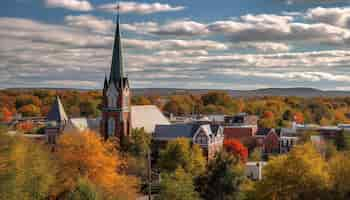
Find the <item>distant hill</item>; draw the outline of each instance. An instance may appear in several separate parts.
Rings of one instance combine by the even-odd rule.
[[[168,89],[160,88],[146,88],[142,89],[133,89],[134,94],[139,95],[149,95],[156,94],[160,95],[181,94],[185,93],[200,94],[204,94],[210,91],[225,91],[235,97],[250,97],[273,96],[296,96],[309,98],[312,97],[343,97],[350,96],[350,91],[327,91],[311,88],[271,88],[252,90],[220,90],[198,89],[174,89],[176,88],[171,89],[167,88]]]
[[[251,97],[274,96],[296,96],[309,98],[312,97],[343,97],[350,96],[350,91],[342,91],[322,90],[311,88],[306,88],[301,87],[297,88],[271,88],[252,90],[222,90],[200,89],[190,89],[168,88],[138,88],[132,89],[133,95],[159,95],[163,96],[175,94],[189,94],[187,93],[196,94],[203,94],[207,93],[211,91],[224,91],[230,94],[235,97]],[[64,88],[7,88],[14,90],[21,90],[26,91],[35,89],[56,90],[68,90],[89,91],[86,89]]]

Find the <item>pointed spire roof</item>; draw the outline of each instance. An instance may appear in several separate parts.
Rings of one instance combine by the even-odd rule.
[[[110,78],[109,82],[119,83],[119,80],[122,84],[123,81],[121,81],[124,76],[123,64],[122,53],[121,36],[120,31],[119,12],[119,4],[118,6],[118,10],[116,26],[114,42],[113,51],[111,68],[110,73]]]
[[[63,106],[61,102],[59,97],[57,96],[47,116],[47,120],[50,121],[56,121],[60,123],[69,121],[68,120],[68,118]]]
[[[108,87],[107,75],[105,75],[104,84],[104,89],[105,91]]]

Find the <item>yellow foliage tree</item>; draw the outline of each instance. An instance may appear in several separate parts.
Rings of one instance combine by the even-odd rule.
[[[135,199],[137,182],[136,178],[128,176],[122,173],[123,160],[118,155],[114,149],[113,144],[109,142],[105,142],[94,132],[87,131],[80,133],[66,133],[59,137],[57,148],[57,155],[61,165],[60,168],[60,181],[63,187],[63,191],[57,191],[62,192],[73,189],[76,185],[79,178],[82,177],[86,178],[104,191],[105,195],[110,197],[112,196],[118,199]]]
[[[25,138],[19,137],[15,137],[11,138],[10,136],[0,135],[0,146],[3,146],[0,149],[0,199],[9,200],[15,199],[28,200],[38,200],[47,198],[49,194],[49,191],[53,186],[55,178],[55,165],[48,150],[40,143],[36,143]]]
[[[332,196],[333,194],[334,199],[348,199],[350,196],[349,197],[350,191],[350,156],[345,154],[346,153],[338,153],[330,160],[329,167],[330,174],[333,186],[333,191]]]
[[[303,145],[295,146],[292,151],[288,154],[272,158],[264,169],[264,179],[260,182],[257,183],[257,199],[289,200],[306,199],[319,199],[323,193],[329,189],[330,183],[330,179],[328,171],[328,167],[326,162],[310,143],[308,143]]]

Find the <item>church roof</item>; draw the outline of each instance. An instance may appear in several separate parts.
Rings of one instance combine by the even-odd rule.
[[[63,122],[67,122],[68,120],[68,118],[63,106],[61,102],[59,97],[57,96],[47,116],[47,120],[50,121],[56,121],[60,123]]]
[[[95,118],[91,119],[85,118],[70,118],[68,122],[64,129],[64,132],[69,133],[77,132],[81,132],[87,130],[89,130],[98,131],[100,123],[100,118]]]
[[[132,128],[144,128],[146,132],[150,133],[154,133],[156,125],[160,124],[165,125],[169,125],[170,123],[168,120],[156,106],[152,105],[147,105],[143,106],[131,106],[131,120]]]

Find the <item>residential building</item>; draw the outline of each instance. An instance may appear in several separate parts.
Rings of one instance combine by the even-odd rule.
[[[257,132],[255,138],[256,136],[257,146],[260,147],[262,150],[262,154],[265,155],[274,154],[279,153],[279,149],[280,145],[279,140],[279,136],[275,130],[276,129],[270,128],[259,128]]]
[[[197,144],[201,146],[206,157],[210,159],[214,156],[216,152],[220,151],[222,149],[224,137],[223,132],[223,128],[218,125],[213,125],[206,123],[207,124],[195,123],[188,123],[186,124],[181,124],[161,125],[157,125],[155,129],[155,133],[153,139],[156,141],[161,142],[165,144],[169,141],[173,140],[177,138],[188,138],[193,144]]]

